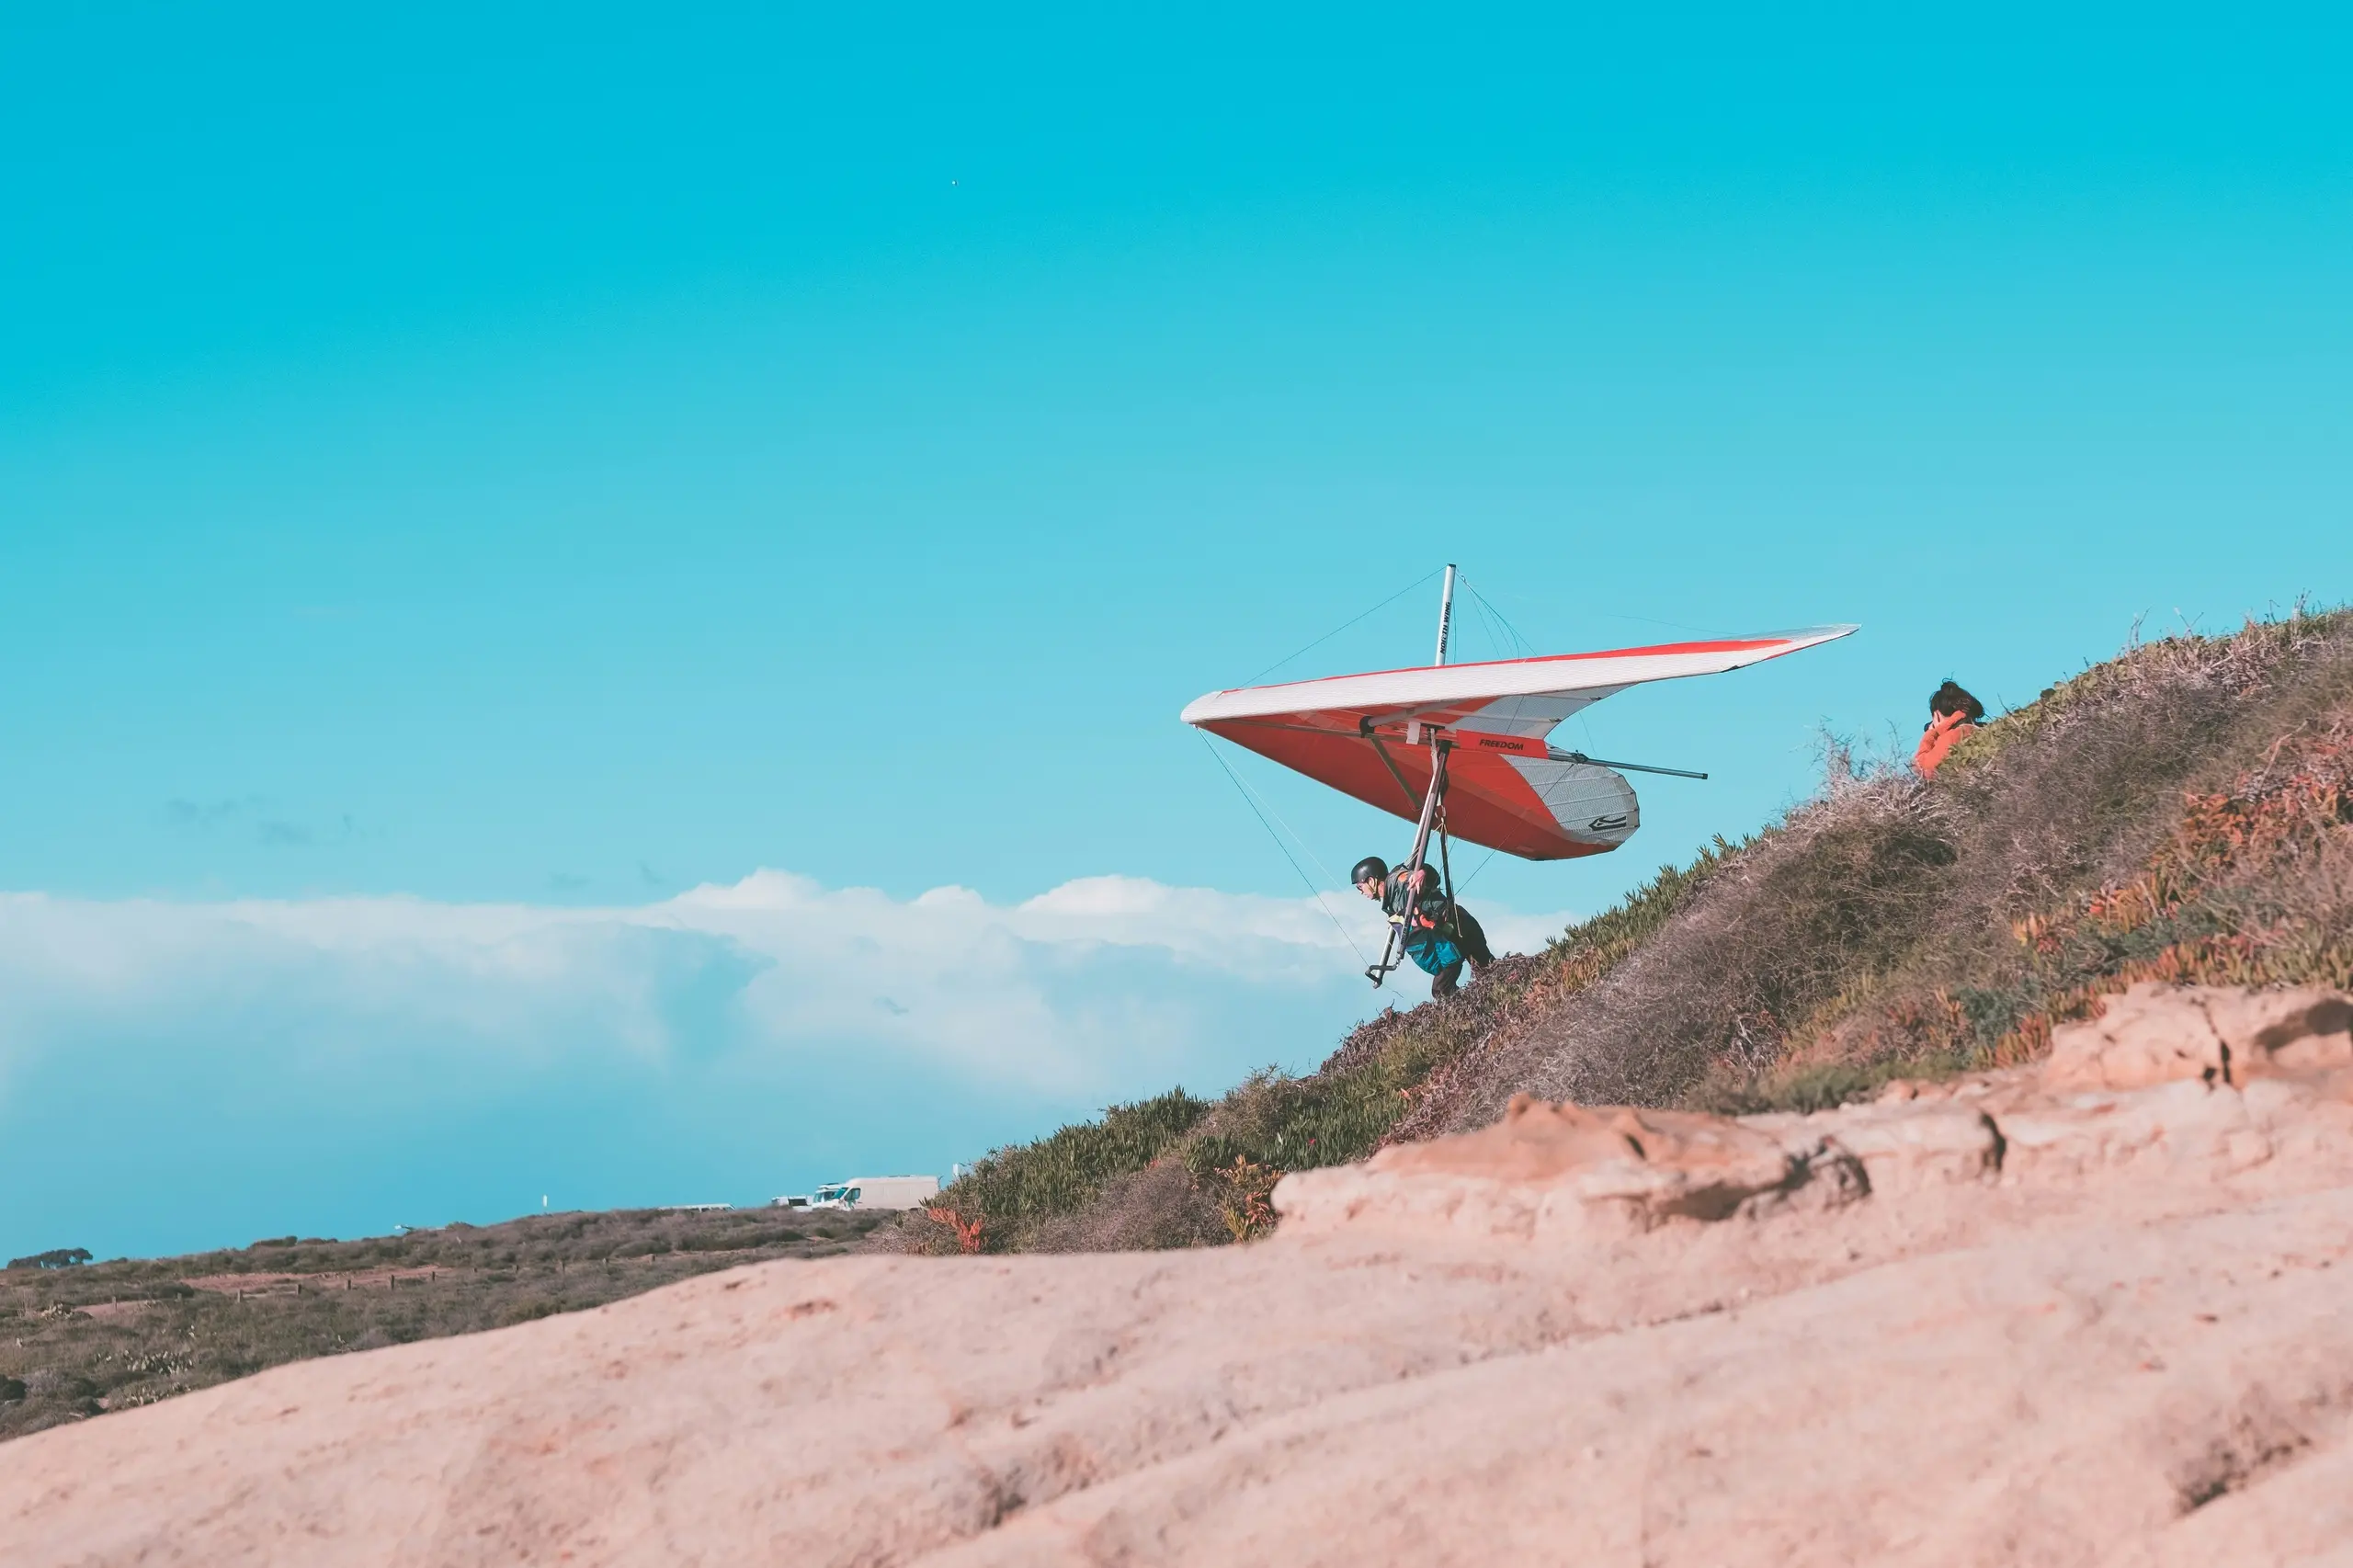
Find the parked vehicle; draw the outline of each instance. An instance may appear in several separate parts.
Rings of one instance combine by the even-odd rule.
[[[861,1176],[821,1187],[805,1206],[812,1209],[907,1210],[916,1208],[937,1196],[940,1187],[937,1177],[930,1176]]]

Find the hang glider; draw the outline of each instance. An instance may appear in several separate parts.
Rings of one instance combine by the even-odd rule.
[[[1634,790],[1617,769],[1672,773],[1678,770],[1606,763],[1548,744],[1556,725],[1594,702],[1640,684],[1727,672],[1844,637],[1857,628],[1840,625],[1757,635],[1482,663],[1425,666],[1214,692],[1187,706],[1182,720],[1411,822],[1423,818],[1435,775],[1443,768],[1445,826],[1454,837],[1536,861],[1568,858],[1614,850],[1640,825]]]
[[[1550,733],[1565,719],[1608,696],[1650,682],[1727,672],[1849,635],[1852,624],[1601,652],[1448,665],[1456,567],[1449,563],[1441,594],[1436,656],[1432,665],[1212,692],[1185,708],[1183,722],[1242,745],[1417,825],[1410,855],[1385,881],[1390,936],[1381,960],[1364,971],[1378,987],[1410,951],[1433,832],[1437,835],[1441,883],[1450,881],[1445,846],[1454,837],[1529,859],[1552,860],[1605,853],[1621,845],[1640,826],[1637,796],[1619,769],[1705,778],[1705,774],[1599,759],[1551,746]],[[1437,908],[1452,909],[1449,886]],[[1440,914],[1420,922],[1435,930]]]

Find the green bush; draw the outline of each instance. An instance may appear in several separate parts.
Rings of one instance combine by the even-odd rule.
[[[942,1192],[936,1205],[967,1216],[984,1218],[983,1240],[989,1250],[1007,1250],[1019,1244],[1039,1223],[1073,1213],[1097,1196],[1113,1177],[1144,1169],[1199,1123],[1211,1106],[1178,1088],[1149,1100],[1108,1108],[1099,1121],[1070,1125],[1036,1142],[994,1151]]]
[[[61,1248],[10,1260],[6,1267],[10,1269],[52,1269],[79,1267],[90,1263],[94,1255],[86,1248]]]

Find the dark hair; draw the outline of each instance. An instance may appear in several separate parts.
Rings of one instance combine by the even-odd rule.
[[[1985,710],[1979,700],[1949,677],[1932,695],[1929,703],[1932,715],[1942,717],[1957,713],[1963,714],[1972,724],[1983,721]]]

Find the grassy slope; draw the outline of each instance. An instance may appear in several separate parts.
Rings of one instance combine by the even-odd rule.
[[[1736,847],[1722,842],[1688,868],[1666,868],[1619,906],[1565,931],[1540,955],[1506,958],[1466,993],[1446,1002],[1386,1012],[1357,1028],[1314,1074],[1297,1077],[1264,1071],[1213,1103],[1176,1091],[1154,1100],[1108,1109],[1100,1122],[1066,1127],[1045,1140],[994,1152],[943,1192],[930,1217],[913,1216],[892,1242],[909,1250],[934,1253],[1187,1245],[1245,1239],[1272,1226],[1267,1196],[1284,1171],[1362,1159],[1395,1136],[1411,1136],[1440,1100],[1438,1093],[1477,1047],[1589,984],[1656,934]]]
[[[2134,647],[1984,727],[1927,786],[1903,769],[1837,766],[1820,796],[1744,845],[1722,843],[1529,957],[1508,960],[1461,998],[1370,1020],[1313,1075],[1260,1074],[1213,1103],[1177,1093],[990,1156],[887,1241],[915,1251],[1187,1245],[1249,1236],[1273,1223],[1265,1196],[1283,1171],[1361,1158],[1383,1142],[1483,1123],[1521,1090],[1597,1103],[1681,1104],[1729,1110],[1833,1105],[1888,1081],[2032,1058],[2052,1028],[2139,978],[2353,984],[2353,614],[2336,612]]]
[[[537,1216],[488,1227],[463,1226],[353,1242],[287,1239],[165,1260],[122,1260],[53,1269],[14,1267],[0,1272],[0,1439],[185,1392],[297,1359],[493,1327],[603,1303],[710,1270],[776,1257],[827,1256],[849,1250],[890,1217],[878,1214],[630,1210]]]
[[[1520,1037],[1491,1043],[1475,1085],[1454,1108],[1451,1126],[1476,1125],[1518,1089],[1586,1100],[1690,1104],[1725,1109],[1825,1104],[1868,1092],[1887,1079],[2032,1059],[2046,1046],[2052,1023],[2087,1015],[2100,997],[2143,977],[2245,983],[2353,982],[2347,928],[2353,843],[2353,618],[2341,613],[2250,627],[2233,638],[2174,640],[2137,648],[2063,685],[1967,741],[1931,786],[1901,773],[1836,778],[1822,795],[1747,848],[1641,954]]]

